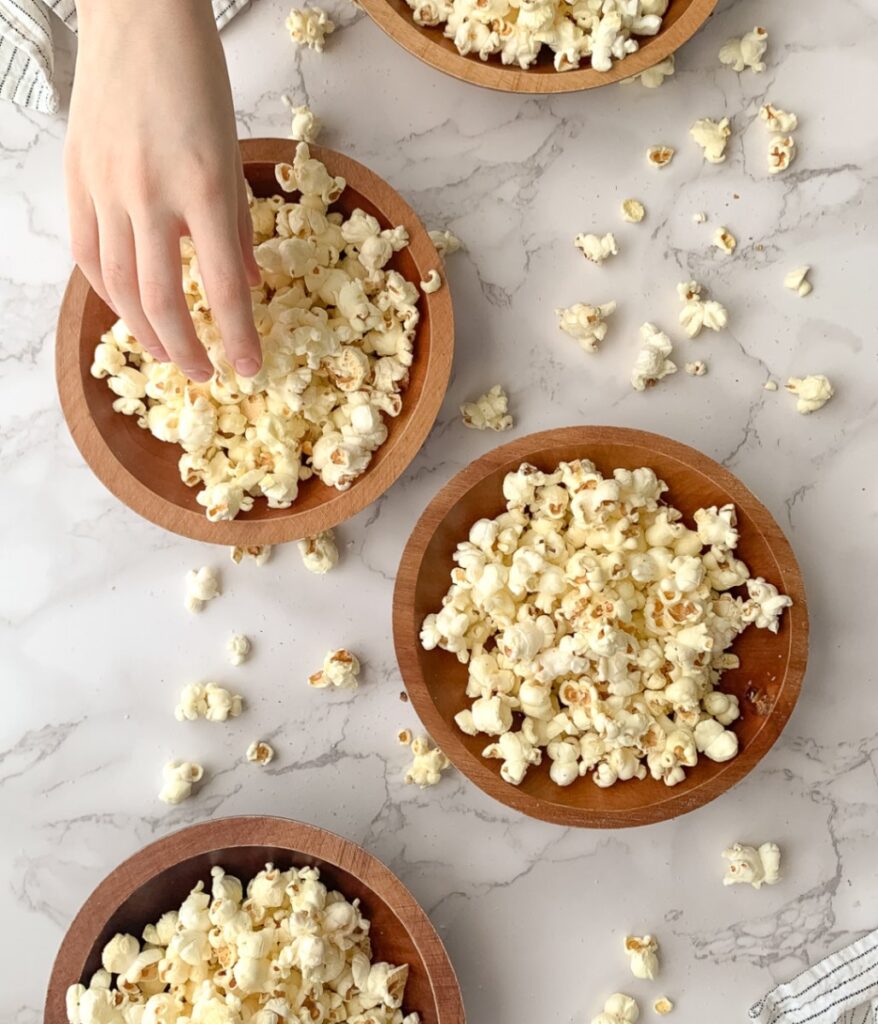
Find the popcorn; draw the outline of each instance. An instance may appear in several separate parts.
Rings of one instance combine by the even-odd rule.
[[[659,970],[658,943],[652,935],[646,935],[642,937],[628,936],[625,940],[625,950],[629,958],[629,964],[632,974],[639,979],[654,980],[657,976]]]
[[[345,491],[369,467],[374,454],[389,436],[385,418],[399,416],[415,353],[420,290],[388,265],[394,254],[409,244],[404,226],[382,227],[375,218],[356,208],[347,216],[332,208],[345,187],[344,179],[331,175],[303,141],[297,147],[294,162],[275,166],[275,177],[287,196],[248,197],[261,284],[251,290],[254,320],[262,342],[263,366],[254,378],[239,378],[227,361],[204,291],[196,253],[189,239],[181,245],[183,286],[195,330],[215,370],[208,383],[193,383],[174,365],[157,363],[121,325],[103,334],[95,354],[96,368],[116,395],[114,409],[138,417],[138,425],[160,440],[180,446],[179,473],[211,521],[227,521],[251,510],[258,498],[272,508],[289,508],[298,498],[301,485],[316,476],[327,486]],[[304,18],[308,12],[292,12],[293,20]],[[244,554],[236,549],[232,559],[239,562]]]
[[[648,88],[658,88],[663,84],[666,78],[673,75],[675,71],[675,59],[673,53],[671,55],[658,63],[638,74],[623,80],[622,84],[632,84],[639,81],[644,86]]]
[[[400,745],[406,746],[410,746],[413,739],[411,731],[405,728],[398,731],[397,736],[397,740]]]
[[[289,108],[291,115],[291,127],[290,138],[296,141],[310,143],[316,143],[322,127],[322,123],[310,109],[307,105],[295,106],[289,96],[283,94],[282,101]]]
[[[800,378],[790,377],[785,386],[788,391],[797,397],[797,411],[803,414],[808,414],[819,410],[834,396],[834,389],[826,376],[819,374]]]
[[[245,557],[250,558],[260,567],[268,562],[272,553],[273,545],[258,545],[245,547],[235,546],[230,548],[230,558],[236,564],[240,564]]]
[[[629,996],[621,993],[616,993],[606,1001],[603,1012],[592,1019],[591,1024],[636,1024],[640,1013],[636,1000]]]
[[[194,784],[200,782],[203,777],[203,769],[201,765],[194,762],[170,761],[163,767],[163,785],[158,796],[159,800],[170,805],[177,805],[191,796]]]
[[[265,767],[274,759],[275,753],[274,748],[265,740],[252,741],[248,747],[245,755],[247,761]]]
[[[511,429],[513,425],[513,418],[508,412],[508,397],[501,385],[496,385],[487,392],[472,402],[468,402],[461,405],[460,410],[464,424],[472,429],[502,431]]]
[[[429,739],[423,735],[411,741],[410,748],[413,758],[412,762],[405,774],[405,783],[410,784],[415,784],[423,789],[437,784],[441,779],[441,772],[449,766],[450,762],[444,753],[437,747],[431,748]]]
[[[749,884],[757,890],[763,885],[775,885],[780,879],[780,849],[774,842],[763,843],[758,848],[736,842],[722,853],[722,857],[729,861],[723,881],[724,886],[739,884]]]
[[[364,917],[358,900],[349,901],[341,892],[331,890],[321,881],[319,869],[309,866],[282,871],[269,863],[246,885],[217,866],[211,869],[208,891],[201,880],[176,911],[170,911],[143,929],[144,948],[133,935],[114,935],[104,949],[104,960],[111,966],[97,972],[87,985],[75,983],[66,991],[68,1024],[243,1024],[273,1024],[306,1020],[328,1024],[420,1024],[419,1013],[403,1009],[410,966],[373,960],[371,922]]]
[[[796,145],[792,135],[774,137],[769,147],[768,158],[768,168],[770,174],[777,174],[786,170],[795,158],[796,152]]]
[[[709,118],[698,119],[690,128],[690,134],[694,141],[702,148],[705,161],[709,163],[716,164],[724,162],[726,158],[725,153],[726,144],[731,134],[731,129],[729,119],[725,117],[719,121],[715,121]]]
[[[686,363],[684,368],[686,373],[695,376],[704,376],[707,372],[707,364],[702,361],[699,360]]]
[[[767,380],[763,386],[763,389],[767,391],[775,392],[778,390],[778,386],[776,382],[772,380]]]
[[[737,245],[737,239],[724,227],[719,227],[714,234],[712,244],[728,255],[733,253]]]
[[[700,211],[693,214],[693,221],[697,224],[704,224],[707,220],[707,215],[703,212]]]
[[[235,666],[240,666],[249,658],[252,648],[251,640],[246,636],[242,634],[232,634],[227,641],[226,648],[230,663]]]
[[[209,682],[205,684],[189,684],[184,687],[174,713],[177,721],[196,720],[202,717],[209,721],[222,722],[240,715],[243,708],[243,699],[216,683]]]
[[[651,146],[647,151],[647,160],[650,165],[659,168],[664,168],[670,163],[675,154],[675,148],[664,145]]]
[[[427,232],[439,255],[443,260],[446,256],[458,251],[462,248],[462,244],[459,238],[449,230],[434,230],[436,229]]]
[[[339,554],[332,529],[322,532],[313,537],[308,538],[298,541],[298,547],[305,567],[309,572],[319,575],[323,575],[330,571],[338,562]]]
[[[435,269],[431,269],[428,273],[426,279],[420,281],[420,289],[426,294],[432,294],[439,290],[443,283],[440,274]]]
[[[205,566],[195,570],[190,570],[185,577],[186,592],[185,605],[190,612],[197,612],[202,610],[205,604],[217,597],[222,593],[220,577],[216,570]]]
[[[285,25],[293,42],[298,45],[303,45],[318,52],[324,51],[326,36],[332,33],[336,26],[324,10],[317,7],[307,7],[300,10],[296,9],[291,10],[286,20]]]
[[[761,73],[765,68],[765,64],[762,59],[767,49],[768,41],[768,32],[763,28],[757,26],[742,37],[729,39],[722,47],[719,52],[719,59],[722,64],[730,65],[738,74],[748,68],[755,73]]]
[[[633,198],[623,200],[621,205],[622,215],[624,220],[629,223],[638,223],[642,222],[645,216],[645,209],[642,203],[638,200]]]
[[[616,311],[616,303],[612,301],[602,305],[594,306],[582,303],[578,303],[570,307],[555,309],[560,329],[579,342],[581,348],[588,352],[594,352],[607,333],[606,319]]]
[[[667,996],[662,996],[655,1000],[653,1007],[655,1013],[659,1015],[666,1015],[671,1013],[674,1008],[673,1002]]]
[[[344,649],[338,649],[330,652],[325,656],[322,669],[308,677],[308,682],[311,687],[321,689],[330,687],[343,690],[356,690],[358,686],[358,679],[361,669],[360,663],[356,656]]]
[[[759,111],[759,117],[770,131],[784,134],[788,134],[798,127],[798,120],[796,114],[774,107],[770,104],[764,104]]]
[[[717,300],[707,300],[703,298],[703,287],[694,280],[678,284],[677,289],[678,295],[684,304],[679,319],[686,334],[691,338],[696,338],[704,327],[717,332],[728,325],[728,312]]]
[[[789,289],[796,292],[801,297],[806,297],[812,290],[812,284],[806,279],[810,271],[811,267],[806,265],[790,271],[785,275],[784,282],[784,286]]]
[[[578,234],[575,238],[574,243],[577,247],[589,261],[599,265],[611,256],[617,255],[618,251],[615,237],[611,232],[601,236],[590,234]]]
[[[590,461],[576,461],[548,470],[525,464],[505,476],[502,487],[507,509],[494,519],[479,519],[455,550],[451,584],[439,610],[426,616],[420,633],[423,648],[445,650],[467,666],[466,703],[453,717],[463,734],[490,738],[481,756],[500,762],[500,776],[511,785],[521,785],[529,771],[546,762],[550,780],[567,787],[588,774],[599,788],[649,776],[670,786],[679,784],[701,756],[720,762],[736,756],[739,742],[731,726],[741,714],[737,698],[720,690],[722,674],[740,663],[728,650],[738,635],[751,626],[775,631],[790,600],[762,578],[751,579],[747,565],[735,556],[739,535],[734,505],[697,509],[692,527],[662,498],[668,487],[649,469],[618,470],[605,478]],[[728,592],[746,585],[746,599]]]
[[[634,390],[643,391],[652,386],[665,377],[676,372],[678,367],[669,359],[673,347],[669,337],[651,323],[644,323],[640,329],[641,347],[631,373],[631,383]]]

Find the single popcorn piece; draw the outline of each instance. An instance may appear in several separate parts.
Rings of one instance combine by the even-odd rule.
[[[728,322],[728,311],[717,301],[704,298],[702,285],[694,281],[678,283],[677,289],[678,295],[683,304],[679,319],[681,325],[689,338],[696,338],[704,328],[717,332],[726,327]]]
[[[796,153],[796,145],[794,139],[791,135],[774,137],[769,146],[768,157],[768,165],[769,173],[773,175],[784,172],[794,160]]]
[[[729,39],[722,47],[719,52],[720,63],[731,66],[738,74],[748,68],[755,73],[761,73],[765,68],[765,64],[762,59],[767,49],[768,43],[768,32],[763,28],[757,26],[742,37]]]
[[[242,634],[232,634],[227,641],[226,648],[229,662],[234,666],[239,666],[249,659],[252,649],[252,644],[249,638]]]
[[[624,220],[629,223],[638,223],[642,222],[645,216],[645,209],[642,203],[638,199],[630,198],[623,201],[621,205],[622,215]]]
[[[316,143],[322,128],[322,123],[307,105],[295,105],[288,95],[282,95],[282,101],[290,111],[291,117],[291,125],[290,138],[298,142]]]
[[[413,735],[409,729],[405,728],[398,731],[397,736],[397,740],[400,745],[406,746],[410,746],[413,739]]]
[[[428,273],[426,279],[420,281],[420,289],[426,294],[432,294],[439,290],[443,282],[440,274],[435,269],[431,269]]]
[[[601,305],[594,306],[580,302],[570,307],[555,309],[560,329],[579,342],[581,348],[588,352],[596,351],[600,342],[605,338],[608,327],[605,320],[616,311],[616,302],[612,301]]]
[[[590,262],[600,265],[608,258],[618,254],[617,244],[613,233],[608,233],[602,236],[594,234],[579,234],[575,237],[574,244]]]
[[[705,162],[716,164],[724,162],[726,158],[725,151],[728,139],[731,134],[731,126],[728,118],[724,117],[719,122],[708,118],[700,119],[694,123],[690,129],[690,134],[693,139],[702,149]]]
[[[655,1000],[653,1007],[655,1013],[659,1015],[668,1015],[674,1010],[674,1004],[668,997],[662,996]]]
[[[305,567],[309,572],[319,575],[324,575],[338,564],[339,554],[333,531],[330,529],[315,536],[298,541],[298,547]]]
[[[220,577],[217,571],[207,566],[204,566],[196,570],[190,570],[185,577],[186,590],[185,603],[187,609],[191,612],[200,612],[209,601],[214,599],[222,593]]]
[[[677,371],[677,367],[670,358],[673,347],[669,337],[651,323],[644,323],[640,329],[640,348],[631,373],[631,384],[634,389],[642,392],[652,387],[661,380]]]
[[[606,1001],[603,1012],[592,1019],[591,1024],[636,1024],[640,1015],[639,1006],[634,998],[622,993],[615,993]]]
[[[675,59],[673,53],[670,56],[640,73],[623,80],[623,85],[639,82],[644,86],[651,89],[660,87],[664,82],[666,78],[672,76],[675,71]]]
[[[775,107],[770,104],[764,104],[759,111],[759,117],[770,131],[785,134],[792,132],[798,127],[798,119],[796,114]]]
[[[194,785],[201,781],[204,775],[202,766],[194,762],[182,761],[170,761],[163,767],[163,786],[159,793],[159,800],[169,805],[176,805],[189,798],[192,794]]]
[[[800,297],[804,297],[811,293],[813,287],[807,278],[811,268],[806,265],[790,271],[785,275],[784,282],[784,287],[797,293]]]
[[[647,151],[647,160],[650,165],[659,168],[664,168],[670,163],[675,154],[675,148],[664,145],[651,146]]]
[[[330,652],[325,656],[322,669],[308,677],[308,682],[311,687],[320,689],[331,688],[343,690],[356,690],[359,684],[358,679],[361,669],[360,663],[356,656],[344,649],[338,649]]]
[[[625,950],[629,958],[629,964],[632,974],[639,979],[653,980],[657,977],[659,970],[658,942],[652,935],[639,936],[628,936],[625,940]]]
[[[214,682],[203,684],[188,684],[182,689],[179,701],[174,713],[178,721],[192,721],[202,718],[215,722],[222,722],[239,716],[243,709],[243,698]]]
[[[444,260],[445,257],[458,251],[462,248],[462,244],[459,238],[449,230],[434,230],[428,232],[430,239],[433,243],[440,257]]]
[[[261,567],[269,561],[272,553],[273,545],[246,546],[245,547],[235,546],[230,548],[230,558],[236,564],[241,564],[245,557],[254,561],[257,566]]]
[[[305,46],[318,52],[323,52],[325,44],[326,37],[334,31],[336,26],[325,11],[317,7],[307,7],[302,9],[292,9],[287,17],[285,25],[293,42],[300,46]]]
[[[264,767],[273,761],[275,754],[274,748],[265,740],[258,740],[251,743],[248,747],[245,755],[248,762]]]
[[[708,220],[707,215],[703,212],[700,211],[693,214],[693,221],[697,224],[703,224]]]
[[[210,869],[178,906],[142,928],[143,944],[133,935],[114,935],[103,949],[103,967],[86,982],[71,985],[65,996],[68,1024],[259,1024],[308,1021],[341,1024],[422,1024],[419,1013],[406,1009],[409,967],[377,960],[373,948],[375,932],[360,903],[325,885],[318,868],[310,866],[282,868],[270,862],[247,882],[235,877],[218,865]]]
[[[423,789],[437,784],[441,779],[441,772],[450,766],[450,762],[444,753],[437,747],[431,747],[429,739],[424,735],[411,740],[410,749],[414,759],[405,774],[405,783],[414,784]]]
[[[780,850],[776,843],[768,842],[756,847],[737,842],[723,852],[722,856],[729,862],[723,881],[723,885],[748,884],[758,890],[764,885],[775,885],[780,879]]]
[[[726,254],[731,255],[734,251],[737,245],[737,240],[727,228],[723,227],[719,227],[714,234],[712,242],[714,246]]]
[[[763,386],[763,389],[767,391],[774,392],[778,391],[778,386],[776,382],[772,380],[767,380]]]
[[[785,386],[786,390],[797,397],[797,412],[804,414],[809,414],[820,410],[834,396],[834,390],[826,375],[818,374],[800,378],[790,377]]]
[[[459,407],[464,424],[469,428],[482,430],[504,431],[513,428],[513,418],[508,411],[508,397],[501,385],[497,384],[474,401],[465,403]]]
[[[700,360],[685,363],[685,372],[690,375],[695,376],[704,376],[707,372],[707,364]]]

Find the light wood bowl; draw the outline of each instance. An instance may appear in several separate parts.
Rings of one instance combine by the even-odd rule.
[[[94,890],[72,923],[57,954],[48,986],[44,1019],[47,1024],[66,1024],[65,995],[68,986],[88,978],[100,965],[101,948],[117,932],[128,932],[139,938],[144,926],[165,911],[177,908],[199,879],[209,888],[211,866],[220,865],[245,883],[270,861],[282,869],[314,865],[320,869],[321,880],[351,900],[358,898],[371,926],[374,959],[410,965],[405,1004],[406,1012],[417,1010],[425,1024],[466,1024],[457,978],[442,943],[429,920],[405,886],[382,863],[355,844],[316,827],[275,817],[234,817],[194,825],[154,842],[121,864]]]
[[[658,63],[676,51],[704,24],[713,11],[717,0],[671,0],[660,30],[655,36],[641,38],[640,50],[615,63],[608,72],[597,72],[589,66],[558,73],[552,63],[553,53],[544,47],[536,64],[526,70],[502,64],[496,55],[483,62],[477,55],[461,56],[451,40],[443,35],[441,27],[423,27],[416,24],[406,0],[356,0],[381,29],[409,52],[427,64],[458,79],[495,90],[526,94],[556,94],[590,89],[631,77]]]
[[[696,450],[662,436],[632,429],[604,427],[573,427],[526,436],[494,450],[461,471],[435,497],[417,523],[402,557],[394,594],[393,625],[397,657],[410,698],[426,729],[462,773],[493,798],[529,816],[568,826],[610,828],[649,824],[676,817],[714,800],[750,772],[778,738],[797,701],[806,665],[808,646],[808,613],[803,581],[791,547],[769,512],[738,479],[716,462]],[[722,765],[701,757],[683,783],[671,788],[650,778],[625,782],[603,790],[586,777],[563,789],[549,779],[548,761],[530,770],[519,788],[501,780],[498,761],[480,757],[488,738],[464,735],[453,722],[453,715],[470,703],[465,695],[467,667],[443,650],[425,651],[419,643],[419,630],[425,615],[438,609],[449,586],[453,551],[479,517],[494,517],[505,509],[501,488],[504,475],[526,461],[544,470],[553,470],[560,461],[590,458],[605,475],[620,468],[651,467],[670,486],[664,500],[681,510],[688,521],[699,507],[735,503],[741,536],[738,552],[755,576],[763,576],[792,598],[794,605],[784,613],[779,635],[750,627],[732,647],[740,657],[741,669],[724,673],[722,689],[740,697],[742,715],[733,727],[740,741],[740,753]]]
[[[311,536],[351,518],[383,494],[406,469],[425,440],[439,411],[450,375],[454,340],[453,310],[447,283],[435,293],[421,296],[414,360],[401,414],[394,419],[387,416],[388,438],[373,456],[369,469],[342,493],[313,479],[301,485],[297,500],[286,510],[270,509],[264,499],[256,499],[253,510],[227,522],[210,523],[196,500],[196,490],[181,482],[176,464],[183,451],[178,445],[162,442],[138,427],[134,419],[112,411],[113,394],[104,380],[96,380],[89,372],[96,343],[116,319],[76,267],[72,275],[62,305],[57,333],[56,374],[62,407],[71,434],[84,459],[104,485],[127,506],[155,524],[193,539],[227,545],[255,545],[280,543]],[[324,162],[332,174],[343,176],[348,184],[335,208],[348,213],[358,206],[376,217],[384,228],[402,223],[410,232],[410,246],[395,255],[390,265],[417,284],[434,268],[445,276],[440,259],[417,215],[387,183],[358,162],[331,150],[312,145],[312,155]],[[245,175],[258,197],[281,192],[274,176],[274,164],[293,160],[297,143],[277,138],[241,141]]]

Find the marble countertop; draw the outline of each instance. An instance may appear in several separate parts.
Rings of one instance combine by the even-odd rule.
[[[342,564],[325,579],[306,574],[294,548],[280,550],[266,567],[232,566],[226,551],[164,534],[120,506],[85,468],[64,427],[53,385],[53,329],[69,269],[61,168],[64,121],[0,107],[0,455],[4,486],[0,515],[2,714],[0,718],[0,928],[16,949],[0,993],[0,1020],[36,1024],[51,962],[65,927],[93,886],[122,858],[171,829],[212,816],[254,812],[292,816],[338,831],[382,858],[409,885],[447,942],[473,1024],[585,1024],[617,988],[651,1001],[665,992],[678,1003],[678,1021],[734,1022],[771,985],[878,924],[878,731],[873,664],[878,350],[874,344],[878,129],[861,101],[878,89],[874,52],[875,10],[864,0],[811,5],[806,19],[795,0],[721,2],[714,18],[678,56],[678,74],[657,92],[630,85],[540,101],[476,90],[417,63],[344,0],[328,4],[342,25],[322,55],[294,51],[285,36],[283,0],[259,0],[224,32],[242,136],[287,134],[282,92],[309,102],[326,123],[325,142],[362,160],[401,191],[430,226],[450,226],[467,244],[447,265],[459,324],[454,374],[438,424],[419,457],[387,496],[340,530]],[[436,489],[467,462],[508,437],[578,422],[629,425],[664,432],[721,460],[758,494],[788,533],[805,573],[814,630],[809,669],[798,708],[780,741],[755,772],[725,797],[684,818],[642,830],[574,831],[527,820],[493,802],[454,772],[432,791],[405,787],[397,728],[417,725],[402,688],[389,637],[392,581],[405,536]],[[647,394],[634,393],[627,382],[641,321],[675,327],[678,280],[702,280],[731,310],[727,332],[677,346],[678,360],[705,358],[709,376],[678,374]],[[182,683],[213,675],[230,680],[249,698],[250,710],[228,727],[179,726],[170,715]],[[721,886],[723,846],[734,839],[777,840],[786,854],[783,884],[761,891]],[[555,327],[555,306],[612,298],[620,305],[600,354],[587,357]],[[783,177],[765,174],[766,136],[756,111],[766,99],[799,113],[799,160]],[[351,696],[311,692],[302,682],[328,647],[342,644],[360,652],[366,665],[361,691]],[[464,429],[457,405],[499,381],[510,392],[516,429],[502,438]],[[208,775],[198,797],[171,811],[156,801],[161,764],[179,754],[204,760]],[[721,42],[760,23],[771,33],[768,69],[738,77],[716,61]],[[763,391],[763,381],[807,373],[829,374],[838,394],[820,414],[799,417],[790,395]],[[624,933],[649,930],[661,939],[666,969],[656,986],[631,980],[620,946]],[[198,618],[182,608],[183,573],[205,562],[223,569],[225,595]],[[687,134],[695,118],[725,115],[735,122],[725,165],[707,166]],[[615,230],[622,254],[601,269],[584,267],[570,236],[591,229]],[[254,636],[255,656],[245,667],[230,670],[222,648],[232,628]],[[258,735],[276,742],[278,760],[264,772],[242,762],[243,749]],[[786,270],[812,263],[814,292],[804,301],[782,287]],[[675,163],[660,173],[646,167],[645,149],[659,141],[677,146]],[[640,227],[622,224],[617,209],[627,195],[642,199],[649,215]],[[710,235],[723,224],[740,239],[733,259],[710,247]]]

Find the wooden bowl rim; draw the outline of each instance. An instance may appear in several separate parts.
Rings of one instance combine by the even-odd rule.
[[[414,459],[436,421],[450,378],[454,344],[453,305],[443,264],[418,215],[386,181],[351,157],[323,147],[310,145],[311,152],[363,196],[372,200],[394,223],[406,225],[410,236],[409,251],[423,279],[433,268],[442,275],[443,287],[420,298],[429,310],[430,337],[423,385],[398,434],[384,442],[381,465],[368,468],[349,490],[330,493],[324,501],[310,510],[297,510],[296,504],[269,519],[210,522],[200,507],[181,509],[139,479],[115,456],[89,413],[83,378],[80,372],[80,325],[91,288],[78,266],[73,269],[62,303],[56,335],[56,383],[66,423],[80,454],[104,486],[127,507],[158,526],[191,539],[217,544],[246,546],[283,543],[311,536],[346,521],[373,503],[392,486]],[[291,161],[297,143],[289,139],[261,138],[239,141],[245,173],[249,165]],[[415,349],[415,361],[426,356]]]
[[[491,58],[486,62],[474,55],[462,56],[454,50],[447,50],[440,44],[441,32],[439,28],[420,27],[409,17],[398,11],[386,0],[356,0],[372,20],[389,36],[411,54],[430,66],[459,80],[498,91],[525,94],[560,94],[592,89],[632,77],[657,64],[673,53],[691,38],[713,13],[717,0],[690,0],[686,11],[668,28],[642,42],[640,49],[614,64],[608,72],[597,72],[590,67],[561,72],[552,69],[542,72],[506,66]]]
[[[458,978],[442,941],[428,917],[405,885],[384,863],[357,844],[327,830],[298,821],[275,816],[243,815],[206,821],[177,830],[145,846],[118,865],[90,894],[68,929],[53,963],[44,1009],[44,1020],[50,1024],[66,1024],[65,998],[67,978],[80,977],[85,961],[110,916],[141,887],[169,868],[191,858],[224,849],[265,846],[289,850],[291,856],[308,856],[357,877],[393,914],[420,954],[436,1002],[438,1024],[466,1024]],[[327,847],[336,847],[341,851],[333,857],[327,854]],[[242,825],[253,838],[242,838]]]
[[[677,817],[716,799],[751,772],[779,737],[798,700],[807,665],[809,622],[804,582],[791,545],[769,511],[735,475],[701,451],[662,435],[632,428],[605,426],[575,426],[529,434],[493,449],[461,470],[436,494],[418,520],[405,547],[397,573],[393,599],[393,634],[397,662],[413,707],[430,734],[458,770],[490,797],[530,817],[567,827],[618,828],[651,824]],[[598,443],[629,447],[649,446],[702,476],[727,492],[738,508],[745,510],[777,561],[789,566],[788,572],[779,565],[781,580],[774,580],[793,601],[783,677],[778,685],[778,700],[744,751],[721,766],[717,774],[685,788],[669,787],[663,797],[639,808],[593,810],[537,797],[503,781],[482,759],[469,751],[453,721],[446,719],[434,704],[418,658],[420,648],[417,627],[411,629],[417,586],[427,549],[448,514],[466,494],[506,463],[527,461],[537,453],[554,448],[586,447]],[[765,531],[777,534],[777,543],[770,542]],[[787,706],[779,706],[780,695],[787,696]]]

